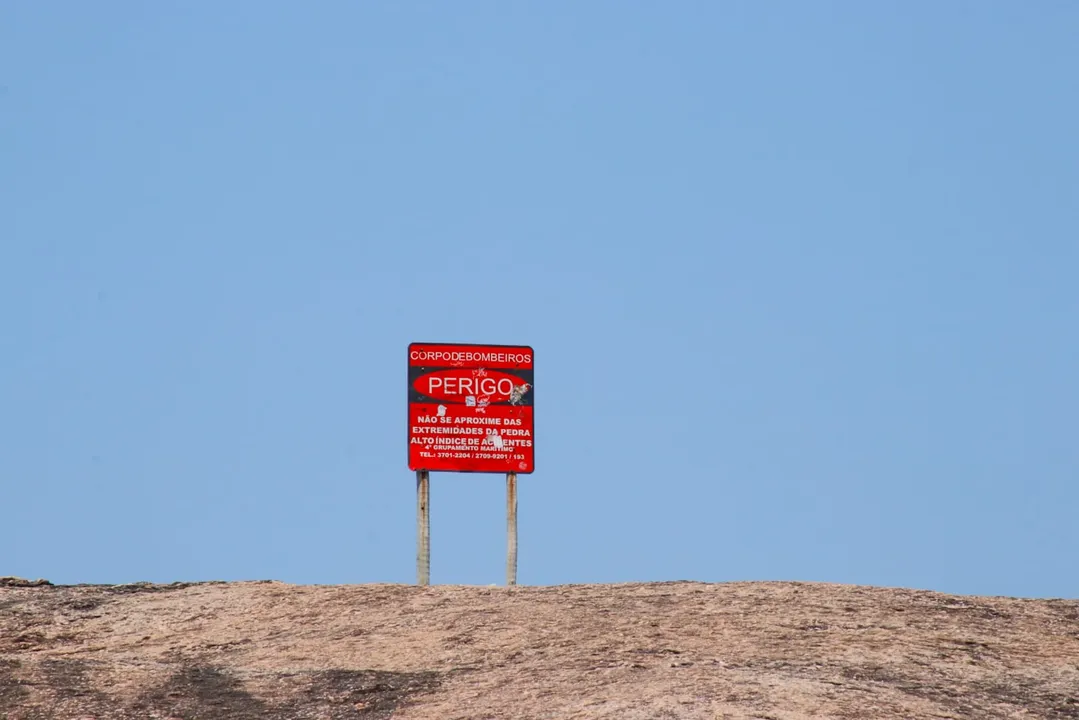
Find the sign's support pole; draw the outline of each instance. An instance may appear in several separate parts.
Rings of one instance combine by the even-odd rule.
[[[508,547],[506,571],[508,586],[516,585],[517,577],[517,474],[510,471],[507,475],[507,519]]]
[[[430,522],[429,491],[429,471],[421,470],[416,472],[417,482],[417,583],[422,586],[429,585],[430,569]]]

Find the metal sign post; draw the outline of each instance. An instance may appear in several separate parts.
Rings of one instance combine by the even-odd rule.
[[[532,474],[535,468],[534,387],[534,352],[530,346],[429,343],[411,343],[408,347],[408,465],[417,477],[417,581],[420,586],[430,584],[430,472],[505,474],[507,483],[507,540],[506,585],[516,585],[518,554],[517,508],[517,476]]]
[[[424,586],[429,584],[430,558],[430,518],[429,495],[429,472],[421,470],[416,472],[417,482],[417,584]]]
[[[517,475],[513,472],[506,474],[507,482],[507,525],[508,541],[506,574],[508,586],[516,585],[517,567]]]

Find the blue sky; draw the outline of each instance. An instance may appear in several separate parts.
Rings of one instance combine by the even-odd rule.
[[[521,584],[675,580],[805,580],[927,588],[961,593],[1079,597],[1079,373],[1079,43],[1079,5],[1073,2],[597,2],[8,3],[0,18],[0,573],[71,583],[271,578],[300,584],[415,581],[415,485],[406,463],[406,346],[411,340],[532,345],[536,348],[537,473],[520,479]],[[432,476],[432,582],[501,584],[505,557],[504,480],[498,475]]]

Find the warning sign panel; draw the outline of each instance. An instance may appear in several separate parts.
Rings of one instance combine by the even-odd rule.
[[[534,354],[531,347],[513,346],[412,343],[408,348],[409,466],[411,470],[532,474],[534,467]]]

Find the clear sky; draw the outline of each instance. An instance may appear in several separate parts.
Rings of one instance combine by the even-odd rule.
[[[802,580],[918,587],[963,593],[1079,597],[1079,4],[1070,0],[579,2],[7,2],[0,12],[0,572],[67,583],[269,578],[305,584],[415,581],[415,481],[406,464],[406,348],[410,340],[532,344],[536,351],[537,472],[520,480],[520,583],[535,584],[661,580]],[[439,474],[432,476],[432,582],[501,584],[506,550],[503,477]]]

